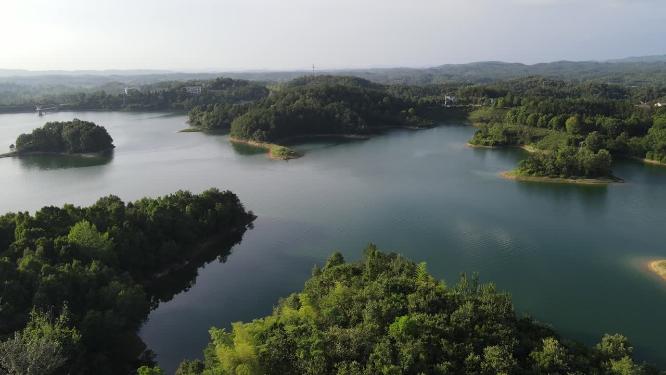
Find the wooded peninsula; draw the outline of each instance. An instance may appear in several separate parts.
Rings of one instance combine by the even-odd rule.
[[[181,280],[180,289],[186,288],[197,276],[196,270],[206,261],[226,256],[231,246],[238,242],[255,218],[251,211],[246,211],[234,193],[211,189],[198,194],[181,191],[159,198],[146,198],[126,204],[115,196],[103,197],[90,207],[44,207],[33,215],[26,212],[10,213],[0,217],[0,338],[0,373],[17,374],[45,374],[58,373],[81,374],[110,374],[129,373],[144,363],[151,363],[152,357],[136,334],[148,314],[161,300],[170,299],[176,291],[165,292],[159,285],[160,279]],[[217,241],[212,253],[202,245],[212,239]],[[184,279],[178,272],[194,266],[194,273],[186,271]]]

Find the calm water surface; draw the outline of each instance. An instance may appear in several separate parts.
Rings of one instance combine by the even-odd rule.
[[[200,269],[195,285],[153,311],[140,333],[163,367],[172,372],[182,359],[200,357],[210,326],[228,327],[232,321],[248,320],[269,314],[277,299],[301,288],[314,264],[320,264],[334,250],[340,250],[349,259],[357,259],[367,243],[374,242],[383,249],[399,252],[417,261],[426,261],[431,272],[452,284],[460,272],[479,272],[483,281],[494,281],[500,289],[510,292],[519,310],[553,326],[567,336],[594,344],[604,332],[622,332],[632,340],[640,357],[666,367],[664,312],[666,308],[666,284],[644,270],[647,259],[666,256],[665,234],[666,214],[666,169],[629,162],[618,162],[614,171],[629,182],[606,187],[519,183],[498,178],[498,172],[513,168],[522,151],[469,149],[463,146],[474,130],[464,126],[444,126],[424,131],[397,131],[365,141],[337,144],[323,143],[298,146],[308,155],[288,162],[272,161],[263,156],[232,148],[226,137],[176,132],[185,127],[185,116],[154,113],[117,113],[91,112],[50,114],[42,118],[32,114],[0,115],[0,149],[9,146],[17,135],[52,120],[69,120],[76,117],[108,127],[117,147],[112,157],[100,159],[54,158],[0,159],[2,182],[1,211],[34,210],[46,205],[90,204],[102,195],[115,194],[126,200],[166,194],[182,188],[197,192],[210,187],[233,190],[259,217],[254,227],[234,249],[225,263],[213,262]]]

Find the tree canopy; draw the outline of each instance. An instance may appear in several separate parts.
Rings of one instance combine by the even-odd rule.
[[[16,141],[15,148],[18,153],[41,152],[68,153],[68,154],[87,153],[95,153],[109,150],[114,147],[112,139],[104,127],[95,124],[91,122],[76,119],[66,122],[47,122],[43,127],[35,129],[30,134],[21,134]]]
[[[493,284],[480,284],[477,278],[463,275],[456,285],[450,286],[428,274],[425,263],[417,264],[395,254],[384,254],[372,245],[366,249],[362,261],[347,263],[339,253],[334,253],[322,268],[315,268],[303,290],[279,301],[271,315],[245,323],[234,323],[231,330],[214,328],[210,329],[211,341],[205,352],[205,361],[184,361],[176,373],[181,375],[216,374],[232,375],[253,374],[489,374],[658,374],[656,370],[632,359],[633,348],[626,338],[620,335],[605,335],[598,346],[586,347],[561,337],[555,331],[528,318],[517,315],[508,295],[497,291]]]
[[[33,357],[48,362],[45,358],[52,358],[53,366],[73,374],[118,374],[133,368],[145,347],[134,334],[156,303],[174,294],[173,286],[161,291],[159,285],[162,276],[168,275],[170,285],[175,281],[180,289],[190,286],[196,276],[196,269],[203,264],[197,260],[205,256],[203,242],[218,239],[213,257],[224,257],[256,217],[246,210],[234,193],[211,189],[199,194],[182,191],[159,198],[144,198],[135,202],[125,203],[115,196],[103,197],[90,207],[44,207],[33,215],[26,212],[11,213],[0,216],[0,342],[0,352],[10,355],[7,364],[0,359],[0,373],[24,374],[14,370]],[[70,345],[52,335],[61,331],[66,333],[76,345],[76,350],[69,350]],[[60,318],[48,320],[40,314],[47,312]],[[178,273],[185,268],[184,278]],[[194,267],[194,275],[187,267]]]
[[[633,157],[661,162],[666,160],[666,115],[664,110],[646,103],[638,105],[642,100],[653,100],[659,95],[642,88],[632,88],[616,85],[585,83],[576,84],[533,78],[478,87],[473,90],[466,89],[469,96],[465,99],[483,103],[483,107],[472,114],[475,123],[480,126],[470,141],[471,144],[483,146],[531,146],[534,150],[543,152],[547,155],[531,155],[519,169],[530,175],[564,175],[568,177],[598,177],[601,166],[609,161],[611,157]],[[580,168],[564,167],[564,158],[572,159]],[[586,168],[581,166],[592,161],[599,164],[593,168]],[[557,156],[561,162],[554,163]]]
[[[316,76],[299,78],[282,85],[269,96],[256,102],[245,105],[218,104],[204,108],[196,108],[190,112],[190,124],[209,130],[214,129],[230,130],[232,136],[237,138],[262,142],[276,142],[289,137],[319,134],[366,134],[382,128],[396,126],[430,126],[430,121],[419,115],[418,103],[406,98],[395,95],[386,87],[360,78],[350,77]]]

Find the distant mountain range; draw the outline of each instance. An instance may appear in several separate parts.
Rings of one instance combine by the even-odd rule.
[[[639,85],[651,84],[659,82],[666,83],[666,54],[652,56],[632,57],[603,61],[561,61],[535,64],[509,63],[496,61],[476,62],[464,64],[449,64],[428,68],[386,68],[323,70],[315,72],[319,74],[352,75],[382,83],[426,84],[449,82],[485,83],[534,75],[567,80],[594,81]],[[0,69],[0,84],[5,83],[29,86],[59,86],[93,88],[98,86],[111,85],[116,87],[124,85],[141,85],[167,81],[200,80],[223,76],[233,78],[266,81],[284,81],[312,73],[308,71],[276,71],[212,72],[192,73],[163,70],[92,70],[70,71],[59,70],[47,71],[12,70]]]

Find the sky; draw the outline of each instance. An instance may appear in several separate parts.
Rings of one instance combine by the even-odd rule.
[[[420,67],[488,60],[531,63],[565,60],[601,60],[621,57],[666,54],[666,0],[129,0],[0,0],[0,69],[62,70],[103,69],[162,69],[186,71],[253,70],[285,70],[306,69],[314,65],[322,69],[385,67]]]

